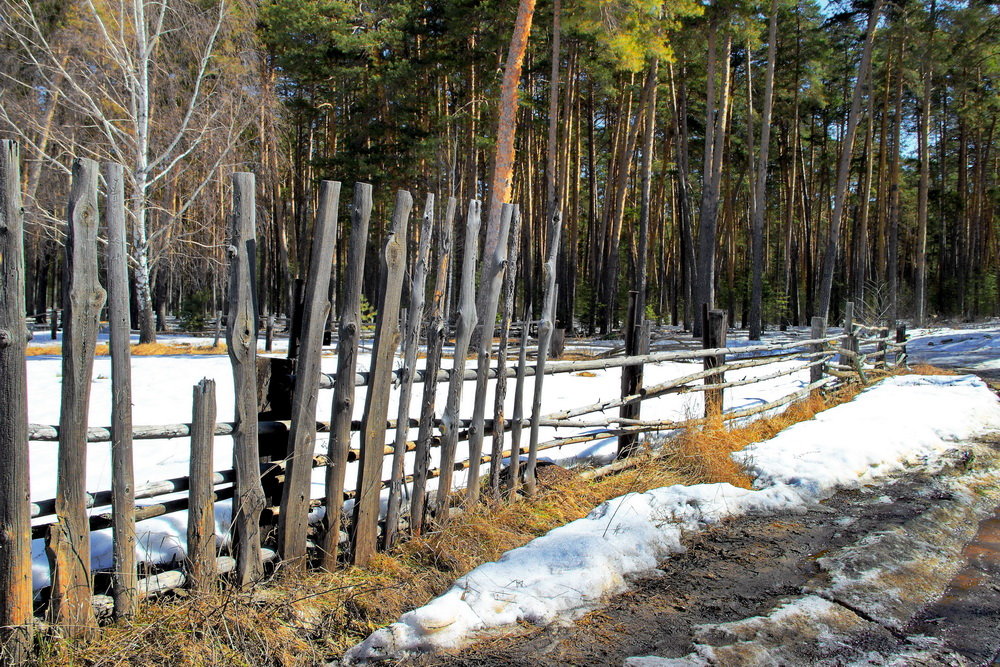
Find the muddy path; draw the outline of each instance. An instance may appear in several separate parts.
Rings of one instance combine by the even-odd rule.
[[[571,623],[540,628],[524,626],[513,635],[484,639],[458,654],[425,656],[411,663],[423,665],[621,665],[630,655],[678,658],[692,654],[700,626],[730,623],[767,613],[787,600],[800,597],[825,576],[821,566],[827,555],[861,544],[875,536],[909,532],[911,525],[924,521],[952,494],[940,479],[970,468],[970,454],[957,451],[940,470],[909,472],[880,485],[841,492],[799,514],[742,516],[686,538],[686,552],[672,557],[649,575],[635,581],[632,591],[609,600],[607,605]],[[913,648],[912,636],[920,633],[937,639],[933,653],[901,664],[991,664],[1000,652],[1000,547],[994,540],[1000,535],[1000,520],[986,521],[982,539],[964,550],[969,565],[952,580],[952,587],[936,606],[918,605],[924,610],[906,623],[880,621],[866,613],[865,601],[852,606],[850,594],[836,601],[857,623],[851,626],[849,645],[841,661],[835,648],[810,656],[808,645],[787,664],[839,664],[868,657],[874,663]],[[1000,438],[981,444],[991,451],[1000,450]],[[997,511],[993,500],[986,513]]]

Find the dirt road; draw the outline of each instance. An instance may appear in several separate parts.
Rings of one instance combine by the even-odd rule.
[[[632,665],[849,664],[1000,664],[1000,437],[958,449],[937,470],[914,470],[878,486],[842,492],[798,515],[743,516],[687,538],[687,552],[673,557],[635,584],[634,589],[570,625],[522,628],[513,636],[487,638],[457,655],[424,656],[413,663],[423,665],[621,665],[632,656],[658,656],[659,660],[629,660]]]

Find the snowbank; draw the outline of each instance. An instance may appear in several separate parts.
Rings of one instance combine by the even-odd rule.
[[[1000,428],[1000,402],[978,377],[909,376],[888,379],[862,393],[852,402],[831,409],[806,422],[793,426],[769,441],[749,447],[734,457],[750,466],[757,478],[756,490],[743,490],[727,484],[664,487],[640,494],[632,493],[603,503],[586,517],[558,528],[520,548],[509,551],[497,562],[485,564],[458,579],[448,592],[424,606],[403,615],[398,622],[376,632],[345,655],[345,665],[460,647],[478,634],[520,621],[545,624],[559,617],[574,617],[593,607],[602,598],[626,589],[626,576],[654,568],[664,557],[682,550],[681,534],[727,517],[752,511],[789,509],[820,500],[837,488],[857,485],[928,458],[977,433]]]

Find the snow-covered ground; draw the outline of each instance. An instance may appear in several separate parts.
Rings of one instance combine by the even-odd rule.
[[[961,368],[978,371],[1000,370],[1000,326],[994,324],[973,328],[946,328],[918,329],[910,332],[910,340],[907,345],[908,354],[912,363],[924,363],[949,368]]]
[[[227,355],[177,355],[161,357],[132,356],[134,425],[188,423],[191,419],[191,387],[206,376],[217,382],[218,421],[232,421],[234,408],[232,371]],[[542,412],[547,413],[619,397],[621,369],[598,371],[545,376]],[[29,423],[51,425],[58,424],[62,358],[55,356],[28,357],[28,397]],[[187,476],[189,461],[189,439],[135,440],[136,484]],[[140,559],[159,564],[184,557],[186,538],[186,512],[178,512],[138,523],[138,552]],[[732,410],[756,406],[796,392],[808,383],[808,370],[725,391],[725,408]],[[57,442],[31,442],[31,496],[36,501],[54,497],[56,490]],[[602,463],[614,458],[617,446],[615,438],[606,438],[544,450],[539,456],[566,466],[585,462]],[[681,395],[669,395],[642,403],[644,418],[672,420],[699,415],[703,409],[701,392]],[[98,356],[94,366],[89,426],[105,426],[110,423],[111,405],[110,358]],[[88,446],[87,489],[91,492],[110,489],[111,477],[110,443],[92,443]],[[686,375],[702,368],[700,363],[671,362],[646,365],[644,382],[648,386]],[[110,530],[95,531],[92,541],[92,566],[99,569],[112,567]],[[770,374],[780,368],[791,368],[803,364],[799,359],[727,373],[728,381]],[[48,584],[49,574],[42,539],[33,543],[35,589]],[[231,437],[216,437],[214,470],[232,469]],[[224,536],[228,533],[231,512],[229,500],[216,504],[217,533]],[[330,419],[333,391],[320,391],[317,418],[323,422]],[[466,382],[460,415],[471,416],[475,384]],[[324,497],[324,469],[313,470],[311,497]],[[212,339],[165,335],[160,341],[208,346]],[[580,429],[541,428],[540,440],[579,433]],[[437,384],[437,411],[440,416],[447,391],[447,383]],[[360,419],[365,403],[365,388],[358,387],[355,419]],[[332,373],[336,371],[336,355],[326,355],[322,361],[323,372]],[[414,388],[410,414],[418,413],[423,388]],[[325,454],[328,443],[326,434],[318,434],[316,452]],[[52,345],[48,334],[39,331],[32,345]],[[506,415],[513,412],[513,381],[508,384]],[[348,466],[347,487],[352,489],[356,480],[356,464]],[[466,472],[455,472],[454,488],[465,487]],[[398,396],[394,391],[390,401],[389,418],[396,417]],[[525,397],[532,396],[534,377],[526,378]],[[358,369],[366,369],[369,359],[363,348]],[[462,442],[457,453],[459,460],[468,457]],[[388,478],[390,462],[387,456],[382,476]],[[489,383],[490,406],[496,383]],[[437,449],[432,452],[432,466],[437,467]],[[407,471],[412,469],[412,452],[407,459]],[[582,416],[591,420],[601,417],[599,413]],[[276,351],[288,343],[275,340]],[[445,359],[445,369],[453,362]],[[607,416],[617,416],[617,408]]]
[[[424,606],[403,615],[398,622],[376,632],[344,656],[349,663],[457,647],[482,634],[521,621],[544,624],[561,617],[574,617],[596,605],[603,597],[625,590],[627,576],[655,568],[661,560],[681,550],[681,535],[730,516],[763,509],[794,510],[830,495],[835,489],[860,485],[910,465],[929,461],[958,443],[984,431],[1000,429],[1000,401],[976,376],[904,376],[885,379],[849,402],[791,427],[770,440],[753,445],[733,456],[751,470],[757,480],[753,491],[722,484],[668,487],[623,496],[603,503],[584,518],[561,527],[459,578],[448,592]]]

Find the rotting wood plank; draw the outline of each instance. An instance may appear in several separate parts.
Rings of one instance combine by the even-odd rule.
[[[91,636],[96,630],[96,620],[90,601],[92,590],[90,563],[90,529],[86,509],[86,438],[93,363],[99,317],[106,295],[98,280],[97,235],[99,218],[97,204],[98,164],[91,160],[77,157],[73,164],[64,268],[63,291],[62,391],[60,414],[56,510],[58,519],[50,528],[49,548],[52,570],[52,585],[48,612],[50,621],[69,637],[80,638]]]
[[[286,567],[301,571],[305,568],[309,502],[311,495],[311,461],[314,453],[316,437],[316,410],[318,397],[323,335],[329,312],[329,286],[336,247],[338,211],[341,183],[336,181],[321,181],[319,206],[314,227],[310,265],[301,318],[301,328],[287,452],[285,481],[282,487],[281,510],[278,520],[278,552]]]
[[[109,343],[111,360],[112,400],[111,422],[113,545],[112,595],[114,599],[114,615],[119,618],[130,618],[135,612],[138,575],[135,552],[136,532],[134,519],[135,499],[134,461],[132,435],[132,397],[129,296],[128,268],[124,183],[124,168],[120,164],[106,163],[104,167],[106,190],[106,201],[108,312],[110,327]]]
[[[459,410],[463,388],[466,359],[471,337],[477,321],[475,298],[475,270],[477,261],[481,210],[481,201],[471,199],[468,209],[455,340],[454,359],[442,424],[441,471],[436,498],[436,515],[439,522],[446,520],[451,492],[458,437]]]
[[[237,562],[235,582],[239,587],[245,587],[259,579],[264,571],[260,556],[261,537],[259,517],[265,503],[260,474],[257,419],[256,353],[258,326],[255,298],[256,225],[255,208],[255,177],[251,172],[233,173],[233,212],[230,231],[229,258],[229,293],[226,340],[234,375],[235,415],[233,435],[234,469],[236,473],[233,507],[233,531]]]
[[[190,486],[187,531],[187,585],[192,591],[201,592],[210,590],[215,581],[216,550],[214,504],[213,463],[214,441],[213,427],[216,416],[216,385],[214,380],[205,378],[193,387],[192,426],[189,482]]]
[[[400,336],[400,305],[403,279],[405,271],[406,233],[408,219],[412,208],[412,198],[408,191],[399,190],[397,194],[391,227],[383,249],[379,295],[377,310],[379,314],[371,359],[371,381],[367,391],[361,434],[361,456],[359,462],[352,530],[352,563],[356,566],[366,566],[377,549],[378,525],[380,505],[381,475],[385,447],[386,421],[393,374],[392,367]]]
[[[26,368],[25,351],[28,335],[23,318],[25,287],[23,243],[23,214],[20,186],[20,153],[18,144],[9,140],[0,140],[0,460],[4,461],[0,469],[0,662],[15,665],[24,664],[30,652],[33,617],[32,593],[28,429],[27,423]]]
[[[485,260],[477,302],[484,311],[477,314],[478,323],[473,338],[478,341],[477,369],[473,416],[469,436],[469,455],[470,465],[466,490],[466,503],[473,504],[479,501],[480,489],[480,460],[482,453],[484,436],[483,425],[485,414],[493,335],[507,251],[508,237],[514,206],[505,202],[501,207],[500,223],[495,250]]]
[[[438,382],[436,377],[441,365],[442,351],[445,334],[444,309],[451,258],[452,240],[452,229],[457,208],[457,198],[449,197],[445,217],[437,228],[436,274],[433,296],[425,336],[427,351],[427,360],[415,453],[410,510],[410,532],[418,536],[422,531],[426,506],[426,486],[430,461],[430,449],[435,417],[436,392]]]
[[[340,528],[343,514],[342,500],[344,493],[346,471],[350,446],[352,414],[354,408],[357,358],[361,329],[361,291],[364,274],[368,230],[372,207],[372,187],[369,183],[355,183],[351,213],[351,229],[343,291],[339,302],[341,310],[339,319],[337,380],[334,387],[328,454],[330,461],[325,478],[326,497],[336,500],[327,503],[324,529],[321,536],[322,568],[332,572],[337,566]]]
[[[420,229],[419,245],[412,272],[404,348],[403,371],[400,381],[398,409],[392,458],[389,493],[383,537],[383,547],[387,549],[394,544],[397,534],[402,500],[404,468],[407,437],[409,430],[409,413],[424,307],[426,280],[430,250],[434,226],[434,194],[427,193],[424,212]]]

